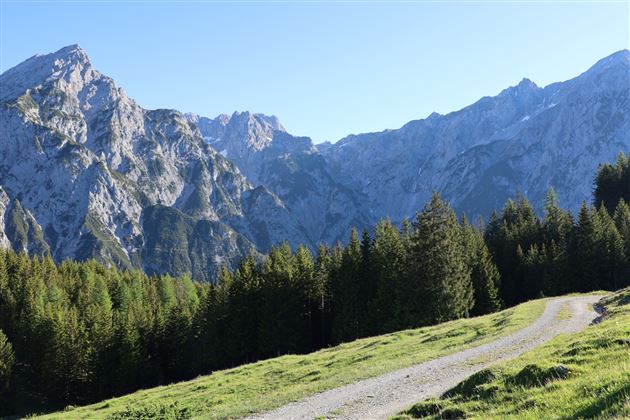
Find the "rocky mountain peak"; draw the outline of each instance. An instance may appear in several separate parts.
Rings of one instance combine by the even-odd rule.
[[[89,58],[86,52],[81,48],[79,44],[71,44],[73,45],[66,46],[51,54],[55,60],[61,60],[67,63],[81,64],[85,64],[89,63]]]
[[[517,88],[522,89],[537,89],[538,87],[534,82],[527,78],[523,78],[519,83],[517,86]]]
[[[235,111],[230,118],[228,124],[238,127],[244,132],[247,132],[254,142],[253,147],[261,146],[263,147],[268,143],[264,140],[271,140],[273,136],[273,131],[285,131],[284,127],[281,124],[276,116],[268,116],[258,113],[252,113],[248,111],[240,112]]]
[[[0,81],[3,87],[0,100],[5,101],[14,99],[26,93],[27,89],[41,86],[50,81],[62,80],[68,85],[81,85],[102,75],[92,68],[88,55],[77,43],[63,48],[53,53],[34,56],[6,71],[0,77]]]
[[[616,80],[618,77],[627,78],[630,73],[630,51],[625,49],[614,53],[609,56],[602,59],[597,62],[579,77],[583,78],[586,77],[593,78],[597,78],[601,75],[605,75],[605,79]]]
[[[516,86],[512,86],[505,89],[498,96],[508,96],[515,97],[535,94],[542,89],[537,86],[534,82],[527,78],[523,78]]]
[[[622,65],[630,67],[630,50],[626,49],[623,49],[612,54],[607,57],[603,58],[593,65],[589,71],[593,69],[600,68],[598,69],[606,68],[613,65]]]

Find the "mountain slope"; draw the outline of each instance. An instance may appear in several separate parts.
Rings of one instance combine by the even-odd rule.
[[[264,185],[280,197],[295,219],[299,220],[308,239],[307,245],[313,248],[320,243],[332,244],[338,241],[345,241],[352,227],[368,227],[375,221],[365,210],[366,196],[361,192],[344,185],[333,176],[328,163],[319,152],[309,137],[294,137],[286,132],[276,117],[271,117],[245,112],[234,114],[230,117],[223,115],[213,119],[189,115],[190,120],[197,124],[205,139],[214,147],[238,166],[241,171],[252,183]]]
[[[348,185],[365,192],[370,198],[370,206],[380,216],[388,214],[397,221],[409,216],[427,200],[433,190],[439,190],[458,209],[472,216],[479,214],[486,216],[518,191],[524,193],[541,210],[547,188],[554,186],[563,205],[576,210],[581,201],[591,198],[592,176],[599,163],[613,160],[619,150],[630,150],[630,51],[623,50],[600,61],[583,74],[571,80],[541,88],[526,79],[496,96],[483,98],[471,106],[444,116],[433,114],[426,119],[411,122],[399,129],[347,137],[334,144],[320,148],[340,179],[348,180]]]
[[[158,268],[152,261],[164,258],[156,249],[153,228],[162,220],[177,213],[191,226],[198,221],[207,221],[203,229],[212,231],[203,241],[194,241],[193,236],[201,234],[197,228],[174,230],[168,224],[164,227],[176,236],[177,247],[167,250],[179,264],[162,264],[159,269],[175,274],[190,272],[198,279],[212,279],[220,262],[233,262],[255,248],[266,252],[272,244],[288,239],[295,244],[305,240],[280,200],[263,187],[254,188],[240,173],[236,167],[205,142],[196,126],[175,110],[143,110],[109,79],[93,69],[84,51],[79,46],[69,46],[53,54],[34,57],[4,73],[0,79],[4,88],[0,100],[0,128],[4,134],[0,170],[5,207],[3,237],[17,250],[40,251],[47,245],[56,260],[94,258],[121,266],[143,268],[150,273]],[[13,208],[22,211],[24,223],[31,227],[26,235],[11,230],[6,212]],[[153,211],[157,205],[167,206],[173,211]],[[148,210],[154,219],[150,225],[143,218]]]

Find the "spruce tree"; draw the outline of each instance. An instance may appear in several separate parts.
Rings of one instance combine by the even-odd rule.
[[[372,257],[373,274],[377,280],[375,297],[371,303],[369,312],[372,316],[371,320],[376,333],[392,332],[403,327],[401,307],[404,298],[401,296],[405,275],[404,271],[406,258],[404,245],[398,231],[389,219],[385,219],[376,224]]]
[[[295,268],[296,272],[294,282],[294,289],[299,299],[296,316],[299,321],[296,332],[296,350],[301,353],[307,352],[313,349],[313,330],[317,328],[319,305],[319,293],[315,271],[315,266],[312,255],[309,249],[304,246],[299,246],[295,253]]]
[[[597,212],[599,222],[597,236],[598,245],[596,249],[597,251],[597,271],[599,274],[599,286],[607,290],[617,290],[621,285],[623,281],[622,277],[624,270],[624,262],[625,258],[624,251],[624,243],[622,238],[618,231],[614,221],[604,206],[602,205]]]
[[[0,392],[4,392],[8,388],[9,382],[11,375],[12,370],[15,363],[15,357],[12,346],[8,339],[2,330],[0,328]]]
[[[256,263],[254,256],[250,253],[241,261],[230,280],[227,295],[225,322],[224,328],[227,335],[224,345],[226,353],[233,363],[246,363],[255,360],[257,356],[259,326],[260,315],[259,306],[261,302],[261,290],[262,274]],[[227,277],[227,273],[222,275]]]
[[[334,287],[335,313],[333,323],[332,336],[333,342],[337,343],[341,342],[354,340],[360,336],[360,319],[361,315],[359,311],[360,305],[358,302],[360,287],[361,261],[362,259],[361,246],[356,229],[353,228],[348,245],[344,249],[342,255],[341,262]]]
[[[614,213],[614,219],[617,230],[621,237],[623,242],[623,266],[620,274],[621,280],[619,287],[625,287],[630,285],[630,208],[625,201],[626,200],[621,199]]]
[[[572,270],[572,274],[575,284],[571,289],[582,292],[600,289],[598,267],[598,233],[599,224],[597,213],[590,209],[585,202],[583,202],[578,213],[577,222],[572,237],[570,263]]]
[[[417,218],[413,244],[412,258],[416,263],[409,279],[409,295],[413,300],[407,304],[412,308],[410,312],[409,326],[414,326],[445,321],[468,316],[474,303],[473,291],[469,269],[466,264],[466,255],[462,243],[461,230],[454,212],[440,197],[438,193],[434,193],[431,200]]]
[[[13,368],[15,363],[15,355],[11,344],[2,330],[0,328],[0,416],[11,414],[13,401],[12,402],[9,393]]]
[[[494,312],[500,309],[500,300],[498,295],[499,277],[498,270],[492,260],[489,250],[485,243],[480,229],[477,229],[468,222],[466,218],[462,219],[462,239],[468,267],[471,271],[471,277],[474,293],[474,305],[471,311],[471,315],[479,315]]]
[[[511,200],[507,201],[500,216],[493,214],[486,229],[485,238],[501,277],[501,296],[504,303],[509,306],[516,304],[524,300],[525,289],[528,287],[523,268],[518,265],[523,261],[517,253],[519,246],[522,252],[529,249],[532,245],[540,242],[542,234],[540,221],[536,215],[531,205],[523,195],[519,195],[515,201]]]
[[[363,337],[375,334],[376,330],[373,315],[369,309],[371,304],[375,297],[377,288],[377,275],[374,268],[373,241],[368,231],[363,229],[361,241],[361,258],[358,279],[358,292],[357,301],[359,317],[359,336]]]
[[[604,164],[599,166],[595,181],[594,202],[597,209],[603,204],[607,209],[609,213],[613,213],[619,201],[622,199],[627,202],[630,202],[630,156],[626,156],[623,152],[619,152],[615,164]]]
[[[547,195],[544,211],[545,215],[543,221],[543,242],[546,246],[542,257],[544,266],[542,284],[542,292],[546,295],[557,295],[567,293],[570,289],[569,262],[569,244],[571,240],[571,235],[573,227],[573,220],[571,214],[561,209],[559,205],[555,191],[551,188]]]
[[[316,315],[312,332],[312,341],[315,347],[322,348],[330,342],[330,332],[332,312],[332,307],[331,274],[333,271],[333,260],[330,248],[324,245],[320,245],[317,250],[315,264],[314,282],[317,308]]]

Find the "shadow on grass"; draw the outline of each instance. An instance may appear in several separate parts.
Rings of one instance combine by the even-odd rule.
[[[614,415],[617,414],[613,412],[611,413],[605,411],[617,405],[621,408],[623,401],[630,397],[630,382],[616,391],[608,394],[602,398],[585,408],[573,414],[572,418],[599,418],[605,415]]]

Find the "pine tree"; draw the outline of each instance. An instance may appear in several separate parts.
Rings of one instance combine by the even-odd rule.
[[[597,271],[599,274],[599,283],[601,287],[607,290],[617,290],[623,283],[622,274],[623,276],[625,259],[624,250],[624,243],[622,238],[618,231],[614,221],[604,206],[602,205],[597,212],[599,222],[597,236],[598,236],[597,257]]]
[[[7,387],[8,388],[12,370],[15,363],[15,357],[12,346],[8,339],[2,330],[0,330],[0,393],[6,391]]]
[[[623,152],[620,152],[614,165],[606,164],[599,166],[595,181],[594,202],[598,209],[602,204],[607,208],[608,212],[612,214],[618,203],[622,199],[627,202],[630,202],[630,156],[626,156]]]
[[[524,287],[527,288],[527,279],[523,277],[525,271],[518,265],[522,261],[517,252],[519,246],[521,251],[528,250],[531,246],[540,242],[542,234],[540,222],[531,205],[524,196],[519,195],[515,201],[511,200],[507,201],[500,216],[493,214],[486,229],[485,238],[501,277],[501,298],[508,307],[524,300]]]
[[[576,284],[572,286],[573,290],[583,292],[600,289],[599,274],[597,271],[598,261],[597,249],[598,245],[597,231],[598,229],[598,220],[596,212],[594,212],[583,202],[579,210],[577,223],[574,229],[573,238],[571,245],[570,265],[573,270],[572,276]]]
[[[304,246],[299,246],[295,253],[295,265],[296,273],[293,283],[293,287],[299,299],[297,318],[299,323],[296,327],[296,351],[303,353],[307,352],[313,349],[313,330],[317,328],[316,323],[318,319],[317,314],[319,310],[319,292],[315,274],[315,267],[312,255],[309,249]]]
[[[614,213],[614,219],[616,227],[623,241],[623,262],[622,269],[620,274],[621,280],[619,287],[625,287],[630,285],[630,208],[625,201],[626,200],[621,199]]]
[[[463,245],[467,260],[466,264],[471,271],[471,277],[474,293],[474,305],[471,311],[471,315],[479,315],[494,312],[500,309],[500,300],[498,295],[499,277],[498,270],[492,260],[489,250],[485,243],[480,229],[476,229],[463,217],[462,224],[462,237]]]
[[[312,342],[315,348],[320,348],[330,343],[330,332],[332,312],[331,302],[332,298],[331,283],[331,274],[333,271],[333,260],[331,250],[326,246],[320,245],[317,250],[317,254],[315,262],[315,268],[314,281],[317,307],[316,316],[314,323],[315,328],[312,331]]]
[[[373,317],[373,315],[369,309],[371,304],[375,297],[377,288],[377,276],[374,269],[373,252],[373,242],[368,231],[364,230],[362,234],[361,245],[361,258],[358,277],[358,284],[357,309],[359,316],[359,336],[364,337],[372,335],[376,333],[375,323]]]
[[[257,357],[260,314],[259,308],[261,297],[262,270],[257,265],[253,255],[249,253],[239,264],[230,280],[223,279],[224,287],[228,287],[225,318],[224,323],[226,338],[223,344],[225,348],[225,354],[230,356],[231,363],[245,363],[255,360]],[[224,272],[223,276],[228,277]]]
[[[360,329],[360,315],[359,310],[360,306],[358,302],[360,286],[360,273],[362,256],[360,243],[356,229],[352,229],[351,236],[348,245],[344,248],[341,259],[341,263],[338,271],[334,277],[333,290],[335,303],[332,333],[332,340],[336,343],[354,340],[359,337]]]
[[[473,290],[470,275],[470,270],[466,265],[466,254],[462,245],[461,230],[454,212],[447,204],[443,202],[438,194],[434,193],[431,200],[417,218],[416,232],[413,238],[412,258],[416,263],[409,280],[411,287],[408,294],[414,301],[408,303],[411,308],[409,326],[423,325],[427,323],[436,323],[468,316],[473,305]]]
[[[293,353],[298,352],[304,339],[303,332],[299,330],[301,321],[297,315],[302,307],[300,293],[295,282],[296,263],[289,246],[286,241],[282,246],[273,248],[265,262],[263,276],[261,311],[258,336],[261,354],[265,356],[276,356],[290,352]]]
[[[9,393],[13,368],[15,363],[15,355],[11,344],[2,330],[0,328],[0,416],[10,414],[12,407],[12,403]]]
[[[398,231],[389,219],[385,219],[376,224],[372,257],[373,276],[377,279],[376,293],[370,305],[371,322],[374,327],[375,333],[381,333],[390,332],[402,328],[403,323],[401,311],[402,299],[401,293],[404,280],[406,274],[404,270],[406,258],[404,245]]]

